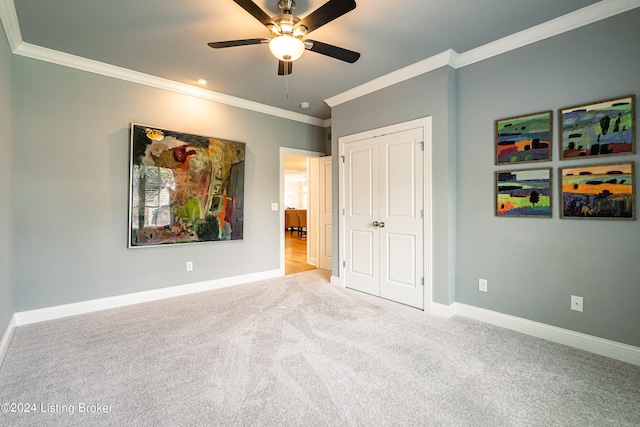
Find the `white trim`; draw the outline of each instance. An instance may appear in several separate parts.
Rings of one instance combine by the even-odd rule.
[[[404,81],[447,65],[453,68],[458,69],[525,46],[596,22],[636,8],[640,6],[640,0],[604,0],[552,20],[465,52],[460,54],[451,49],[385,75],[329,98],[324,101],[332,107]]]
[[[455,68],[460,68],[537,42],[599,21],[635,8],[640,6],[640,0],[603,0],[599,2],[530,28],[460,54],[455,64]]]
[[[470,318],[533,336],[594,353],[636,365],[640,366],[640,347],[633,346],[569,330],[497,312],[461,303],[455,303],[454,312],[458,315]]]
[[[400,132],[413,129],[425,127],[425,123],[429,117],[422,118],[400,123],[390,125],[379,128],[361,132],[354,134],[341,137],[338,140],[339,145],[342,145],[342,149],[339,154],[343,155],[344,144],[372,138],[383,135]]]
[[[424,256],[423,263],[424,285],[424,309],[426,313],[433,313],[433,231],[433,175],[432,136],[433,138],[432,123],[432,117],[430,116],[423,119],[422,127],[423,131],[423,179],[424,183],[423,194],[423,236]]]
[[[8,41],[13,52],[22,42],[22,38],[14,2],[13,0],[0,0],[0,20],[3,24]]]
[[[339,287],[341,287],[340,278],[340,277],[331,275],[330,281],[331,285]]]
[[[456,312],[456,307],[455,303],[450,305],[441,304],[439,303],[431,302],[431,314],[438,316],[447,318],[451,318],[455,316]]]
[[[280,262],[280,268],[284,273],[285,269],[285,255],[284,228],[285,224],[284,219],[284,212],[285,208],[284,203],[284,184],[285,162],[285,156],[287,155],[318,158],[326,156],[326,154],[322,152],[311,151],[291,148],[284,147],[280,147],[279,153],[280,155],[279,182],[279,228],[280,232],[279,234],[280,248],[279,252]]]
[[[423,221],[423,243],[424,249],[423,268],[424,280],[423,305],[425,313],[432,313],[432,284],[433,280],[432,239],[432,221],[433,217],[432,202],[432,117],[428,116],[410,121],[399,123],[338,138],[339,159],[343,157],[346,144],[389,134],[415,129],[423,129],[423,172],[424,176],[423,201],[424,216]],[[346,234],[344,217],[342,213],[346,207],[344,184],[344,162],[338,162],[339,172],[339,205],[338,218],[339,240],[338,244],[340,253],[339,268],[340,274],[338,279],[341,287],[346,287],[343,263],[346,250],[345,238]]]
[[[335,96],[325,99],[325,102],[331,107],[341,104],[347,101],[355,99],[365,95],[426,73],[442,67],[446,65],[453,65],[457,60],[458,53],[451,49],[425,59],[387,74],[363,84],[355,87]]]
[[[51,320],[110,309],[186,295],[269,279],[283,276],[280,269],[231,277],[170,287],[86,301],[26,311],[15,313],[15,326],[21,326]]]
[[[14,54],[71,68],[139,84],[196,97],[232,106],[325,128],[329,126],[330,121],[275,107],[174,81],[93,60],[43,47],[23,42],[21,36],[13,1],[7,0],[0,0],[0,16],[12,50]]]
[[[460,68],[598,21],[640,7],[640,0],[604,0],[552,20],[460,54],[450,49],[390,73],[326,99],[325,102],[332,107],[447,65],[456,68]],[[106,76],[201,98],[245,109],[317,126],[326,127],[331,126],[331,119],[325,120],[212,91],[76,56],[23,42],[13,0],[0,0],[0,17],[12,50],[15,54]]]
[[[88,72],[118,79],[200,98],[261,113],[317,126],[326,127],[326,121],[321,119],[283,109],[278,108],[232,96],[139,72],[93,60],[22,42],[13,52],[22,56]]]
[[[5,357],[12,339],[13,335],[16,325],[16,317],[14,313],[11,318],[0,343],[0,368],[2,365]]]

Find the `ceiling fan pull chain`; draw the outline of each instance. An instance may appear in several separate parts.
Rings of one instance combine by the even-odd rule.
[[[288,74],[286,71],[284,74],[284,87],[285,99],[287,100],[289,99],[288,86]]]

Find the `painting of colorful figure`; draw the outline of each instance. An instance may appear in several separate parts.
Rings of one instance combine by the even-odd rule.
[[[564,168],[560,168],[562,201],[561,218],[622,219],[635,219],[635,211],[634,162],[618,163]]]
[[[598,156],[633,154],[635,150],[635,95],[579,106],[565,108],[560,111],[561,160]]]
[[[172,244],[205,242],[243,239],[245,144],[132,123],[131,134],[129,248]]]
[[[552,124],[553,111],[544,112],[498,120],[495,123],[496,145],[496,164],[505,164],[524,163],[551,160]]]
[[[551,168],[543,168],[539,169],[534,169],[507,171],[496,171],[496,216],[503,216],[520,217],[524,216],[545,217],[551,217],[551,204],[552,200],[551,193]]]

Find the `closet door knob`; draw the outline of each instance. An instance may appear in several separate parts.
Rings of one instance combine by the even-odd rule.
[[[375,227],[378,227],[379,226],[379,222],[378,221],[375,221],[371,224]]]
[[[379,228],[383,228],[385,227],[385,223],[384,222],[380,222],[378,226]]]

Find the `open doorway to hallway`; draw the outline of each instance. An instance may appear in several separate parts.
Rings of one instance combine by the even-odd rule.
[[[313,216],[309,210],[313,191],[310,189],[309,164],[307,156],[291,155],[284,155],[284,162],[284,245],[285,275],[292,274],[317,268],[315,265],[309,264],[308,239],[314,240],[315,235],[309,237],[309,233],[316,233],[312,226],[309,232],[308,216]]]

